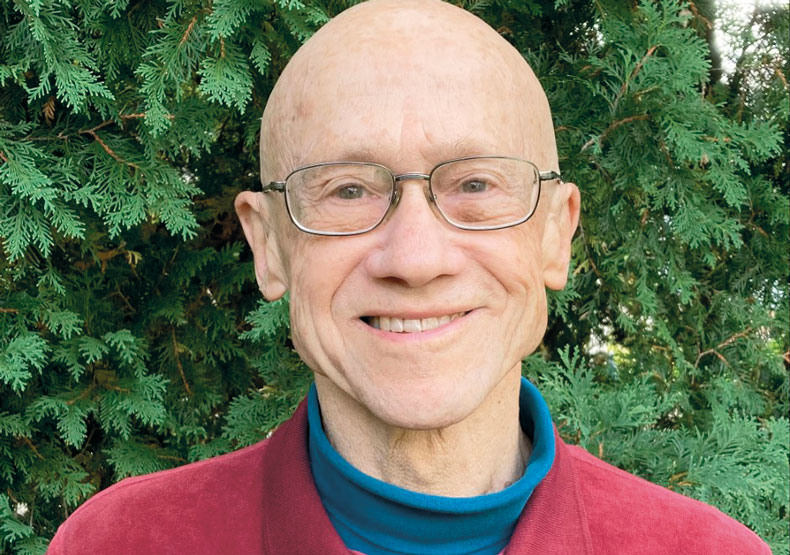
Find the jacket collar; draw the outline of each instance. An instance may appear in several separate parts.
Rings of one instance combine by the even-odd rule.
[[[343,555],[350,553],[330,523],[314,484],[309,464],[307,426],[307,406],[304,400],[292,417],[277,430],[267,442],[261,468],[264,478],[262,495],[263,541],[268,553]],[[551,555],[592,553],[590,536],[578,481],[569,449],[554,430],[556,450],[554,463],[548,473],[534,490],[519,520],[510,542],[504,553],[508,555],[535,553]]]

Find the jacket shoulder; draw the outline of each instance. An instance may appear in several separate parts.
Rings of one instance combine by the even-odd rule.
[[[77,509],[59,528],[47,552],[53,555],[81,553],[215,553],[232,545],[244,546],[242,552],[255,552],[254,546],[260,544],[260,527],[255,525],[262,490],[260,469],[268,440],[231,453],[164,471],[125,479],[93,496]]]
[[[593,544],[599,547],[600,553],[645,554],[666,555],[680,553],[692,555],[735,553],[746,555],[770,555],[770,549],[753,531],[713,507],[647,481],[602,461],[578,446],[567,446],[576,470]]]

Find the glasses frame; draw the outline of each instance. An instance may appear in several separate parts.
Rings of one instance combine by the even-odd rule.
[[[542,171],[533,163],[518,157],[491,155],[479,155],[452,159],[440,163],[433,167],[429,173],[411,172],[396,174],[386,166],[374,162],[341,161],[318,163],[299,167],[290,172],[283,181],[272,181],[262,187],[261,192],[265,193],[274,192],[283,193],[287,212],[292,223],[300,230],[306,233],[322,236],[348,236],[359,235],[371,231],[380,225],[397,206],[400,199],[400,194],[397,185],[401,181],[418,180],[428,181],[428,199],[447,223],[456,228],[469,231],[489,231],[503,229],[522,224],[531,218],[536,211],[539,204],[543,181],[561,180],[560,173],[552,170]],[[431,179],[435,172],[448,164],[475,159],[488,159],[513,160],[527,163],[535,169],[538,176],[538,192],[533,208],[526,216],[512,223],[488,226],[468,226],[455,222],[448,217],[437,202],[432,189]],[[296,220],[291,210],[286,189],[288,180],[295,174],[301,171],[318,167],[335,166],[349,164],[374,167],[385,170],[391,177],[392,183],[392,189],[388,206],[380,219],[365,229],[348,232],[319,231],[306,227]]]

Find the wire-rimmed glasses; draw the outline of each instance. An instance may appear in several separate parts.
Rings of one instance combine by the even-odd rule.
[[[306,233],[330,236],[344,236],[365,233],[377,227],[397,205],[400,198],[398,183],[410,180],[424,180],[428,182],[426,195],[449,224],[464,230],[496,230],[521,224],[533,216],[538,204],[542,182],[561,178],[557,171],[540,171],[533,163],[519,158],[504,156],[473,156],[446,161],[435,166],[429,174],[417,173],[395,174],[383,165],[365,162],[334,162],[314,164],[298,168],[290,173],[284,181],[273,181],[263,187],[262,192],[284,192],[288,214],[295,226]]]

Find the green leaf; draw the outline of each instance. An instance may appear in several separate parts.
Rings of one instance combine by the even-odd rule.
[[[198,73],[201,78],[198,90],[205,95],[209,100],[218,102],[229,107],[235,107],[239,112],[243,112],[251,96],[252,81],[246,56],[237,45],[227,42],[217,57],[207,57],[201,63]]]

